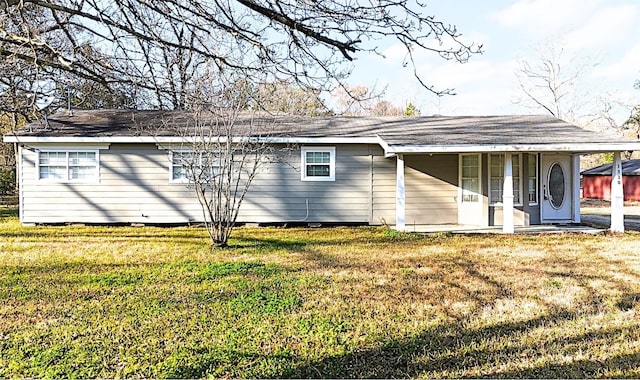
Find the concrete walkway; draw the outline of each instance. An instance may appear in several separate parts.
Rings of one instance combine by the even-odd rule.
[[[426,225],[406,226],[406,232],[427,233],[425,234],[436,233],[469,234],[503,234],[502,226],[481,227],[450,224],[451,225]],[[570,224],[562,225],[543,225],[521,226],[515,226],[514,231],[515,234],[531,234],[554,233],[579,233],[596,234],[605,232],[607,228],[603,228],[595,224],[591,227],[590,223],[583,225],[574,225]]]
[[[581,220],[583,224],[589,225],[597,227],[609,228],[611,222],[610,211],[610,207],[581,207]],[[625,206],[624,209],[625,219],[624,224],[626,230],[640,231],[640,206]]]

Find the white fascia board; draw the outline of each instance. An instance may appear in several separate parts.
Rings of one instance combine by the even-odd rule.
[[[178,144],[191,142],[193,138],[187,136],[183,137],[177,136],[118,136],[96,137],[69,137],[57,136],[53,137],[35,136],[26,136],[4,135],[4,142],[11,143],[44,143],[59,144],[82,143],[143,143]],[[379,144],[380,140],[376,137],[260,137],[256,140],[260,142],[290,144]],[[247,138],[237,138],[238,143],[243,141]],[[222,137],[220,141],[225,141]]]
[[[403,145],[390,146],[385,151],[386,155],[390,156],[401,153],[407,154],[432,153],[470,153],[501,152],[580,152],[584,153],[599,152],[626,151],[631,151],[640,150],[640,143],[630,142],[628,143],[593,143],[543,144],[521,145],[413,145],[401,146]]]
[[[66,142],[52,143],[30,143],[22,144],[26,149],[30,149],[63,150],[76,149],[93,150],[104,150],[109,149],[110,145],[109,143],[100,142],[84,143],[71,142],[65,141]]]
[[[265,141],[273,143],[283,143],[306,144],[379,144],[378,138],[374,137],[283,137],[266,137]]]

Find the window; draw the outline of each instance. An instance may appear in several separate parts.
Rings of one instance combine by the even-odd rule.
[[[538,204],[538,168],[537,155],[533,154],[528,154],[528,168],[527,172],[528,176],[528,196],[529,204]]]
[[[301,180],[304,181],[335,181],[335,147],[302,147],[301,152],[302,167]]]
[[[205,152],[198,153],[189,151],[173,151],[170,155],[171,166],[170,177],[170,181],[184,183],[191,182],[194,178],[204,182],[209,181],[220,172],[220,160],[215,158],[213,154]]]
[[[497,204],[502,203],[504,178],[504,154],[492,154],[489,156],[490,164],[489,174],[490,178],[489,187],[490,204]],[[528,179],[527,185],[528,189],[527,197],[529,204],[533,204],[537,203],[537,158],[535,154],[528,154],[528,164],[526,168]],[[522,199],[521,195],[522,191],[522,171],[526,169],[521,165],[522,158],[522,154],[512,154],[512,170],[514,198],[514,204],[522,204]]]
[[[88,182],[97,180],[99,171],[98,168],[98,150],[91,151],[40,151],[38,157],[38,174],[40,180],[46,180],[63,182],[68,181]]]
[[[504,169],[504,154],[490,154],[490,204],[502,203],[503,199]],[[520,156],[516,154],[512,154],[512,172],[514,196],[514,204],[521,204],[520,191]]]
[[[462,174],[461,178],[462,184],[462,202],[478,202],[479,198],[480,186],[479,159],[479,155],[476,154],[472,155],[463,155],[461,163]]]

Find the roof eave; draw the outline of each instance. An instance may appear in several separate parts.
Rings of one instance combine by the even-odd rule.
[[[502,152],[560,152],[583,153],[596,153],[620,151],[633,151],[640,150],[640,141],[638,142],[594,143],[563,143],[511,145],[507,144],[492,145],[486,144],[443,145],[387,145],[384,152],[388,155],[403,154],[438,153],[479,153]]]

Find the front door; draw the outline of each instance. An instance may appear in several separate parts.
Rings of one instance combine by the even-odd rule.
[[[542,222],[552,223],[555,222],[570,222],[572,215],[572,194],[571,187],[572,175],[571,156],[567,155],[542,155],[541,161],[542,175],[541,181],[542,191],[541,216]]]
[[[481,188],[481,154],[461,154],[459,157],[459,183],[460,183],[458,195],[458,223],[465,225],[483,225],[482,199]]]

